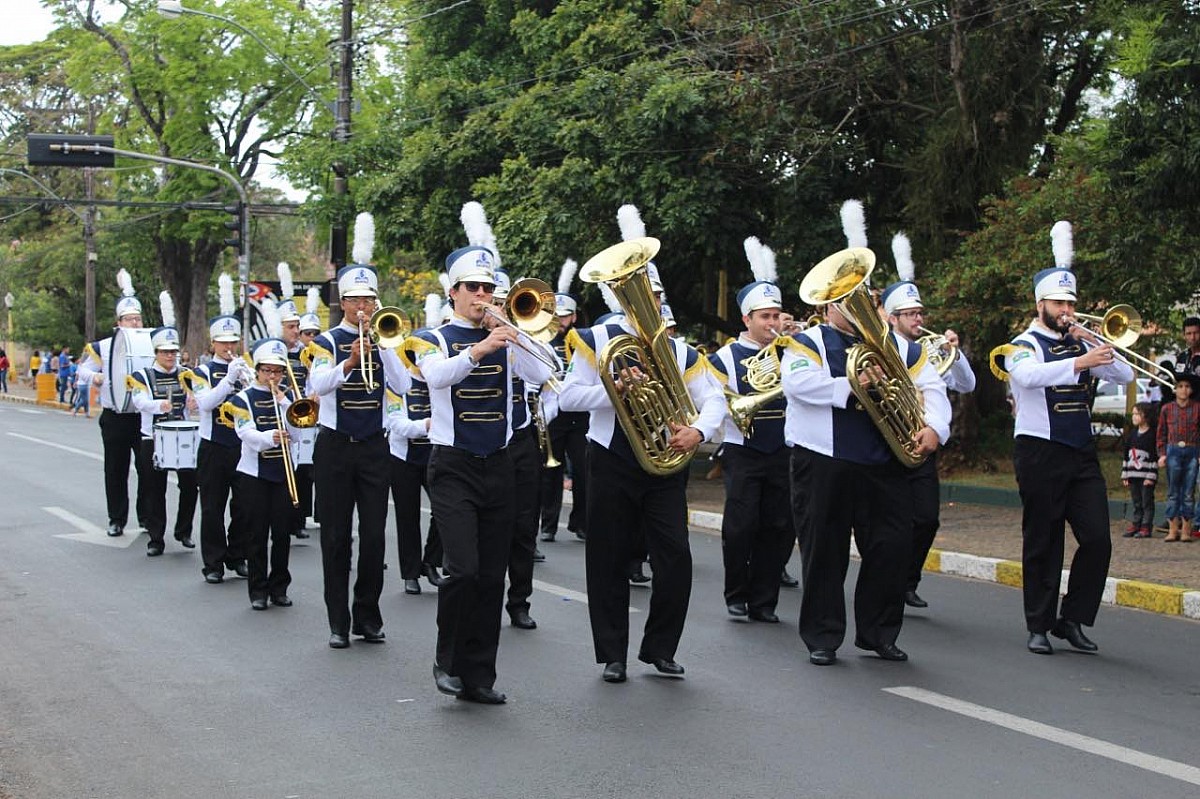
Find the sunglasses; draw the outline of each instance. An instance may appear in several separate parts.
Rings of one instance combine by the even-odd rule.
[[[488,294],[493,294],[495,290],[494,284],[477,282],[475,281],[469,281],[458,284],[469,293],[473,293],[478,291],[481,289]]]

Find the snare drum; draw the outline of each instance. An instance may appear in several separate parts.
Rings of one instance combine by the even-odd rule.
[[[296,428],[289,426],[288,431],[292,439],[292,453],[293,463],[298,466],[312,464],[316,437],[318,430],[318,426],[303,428]]]
[[[108,362],[104,364],[105,376],[104,391],[108,392],[114,410],[120,413],[133,412],[131,393],[127,385],[127,378],[144,368],[154,364],[154,351],[151,339],[151,330],[146,328],[117,328],[112,339]]]
[[[189,470],[197,468],[197,457],[200,438],[198,421],[167,421],[156,423],[153,428],[153,466],[159,470]]]

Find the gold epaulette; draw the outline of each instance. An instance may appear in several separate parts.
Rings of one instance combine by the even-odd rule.
[[[801,343],[793,337],[786,338],[786,346],[788,351],[798,356],[807,358],[819,365],[823,365],[823,360],[819,354],[814,350],[806,345]]]
[[[564,340],[564,346],[567,356],[568,365],[574,357],[576,352],[581,352],[583,355],[594,367],[596,363],[596,355],[592,348],[588,346],[578,332],[576,328],[572,328],[567,334]]]

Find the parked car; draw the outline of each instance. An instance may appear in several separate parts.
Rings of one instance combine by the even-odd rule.
[[[1126,385],[1114,383],[1106,380],[1100,380],[1097,387],[1096,395],[1092,410],[1095,413],[1126,414]],[[1146,378],[1138,378],[1136,381],[1137,387],[1136,403],[1149,401],[1150,380]]]

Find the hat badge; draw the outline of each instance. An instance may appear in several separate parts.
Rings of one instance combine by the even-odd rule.
[[[778,296],[778,292],[775,286],[768,284],[763,287],[762,292],[764,298],[771,299],[776,299]]]
[[[1060,276],[1058,283],[1059,286],[1066,287],[1071,287],[1073,284],[1072,276],[1070,272],[1064,271]]]
[[[370,282],[368,272],[364,269],[359,269],[354,278],[354,283],[366,284]]]
[[[490,268],[491,264],[490,254],[485,251],[478,251],[476,259],[475,265],[479,267]]]
[[[919,296],[918,291],[915,285],[910,284],[905,288],[907,297],[915,297]]]

